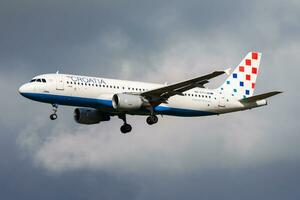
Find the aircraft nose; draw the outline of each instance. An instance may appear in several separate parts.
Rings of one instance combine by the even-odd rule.
[[[19,89],[20,90],[18,90],[20,94],[24,93],[25,92],[25,88],[23,84]]]
[[[25,84],[21,86],[18,91],[19,91],[19,93],[23,96],[25,96],[23,95],[27,93],[30,92],[30,89],[28,85],[29,84]]]

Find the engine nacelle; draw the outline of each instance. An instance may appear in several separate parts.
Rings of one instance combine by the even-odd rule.
[[[76,108],[74,111],[74,119],[77,123],[84,124],[96,124],[101,122],[102,121],[108,121],[110,120],[110,116],[106,114],[105,114],[100,111],[94,109],[82,108]]]
[[[114,109],[122,111],[126,111],[137,110],[141,108],[145,103],[140,96],[136,95],[128,94],[114,94],[112,100],[112,104]]]

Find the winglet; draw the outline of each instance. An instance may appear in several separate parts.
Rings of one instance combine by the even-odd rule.
[[[223,71],[228,75],[230,75],[231,68],[228,68]]]

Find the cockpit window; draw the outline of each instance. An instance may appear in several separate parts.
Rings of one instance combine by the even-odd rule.
[[[30,83],[35,82],[41,82],[46,83],[47,82],[46,79],[42,78],[43,79],[32,79],[30,82]]]

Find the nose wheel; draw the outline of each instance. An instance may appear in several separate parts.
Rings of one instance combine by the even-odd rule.
[[[50,119],[52,120],[56,120],[58,116],[57,117],[56,111],[57,113],[58,105],[56,104],[54,104],[52,105],[53,109],[53,114],[50,115]]]
[[[50,117],[51,120],[56,120],[57,118],[57,114],[51,114]]]
[[[125,114],[121,114],[120,116],[119,114],[119,118],[123,120],[124,124],[120,127],[120,131],[124,134],[131,132],[132,128],[132,127],[131,125],[127,123],[126,119],[126,115]]]
[[[158,117],[155,115],[151,115],[147,117],[146,122],[150,125],[152,125],[158,122]]]

